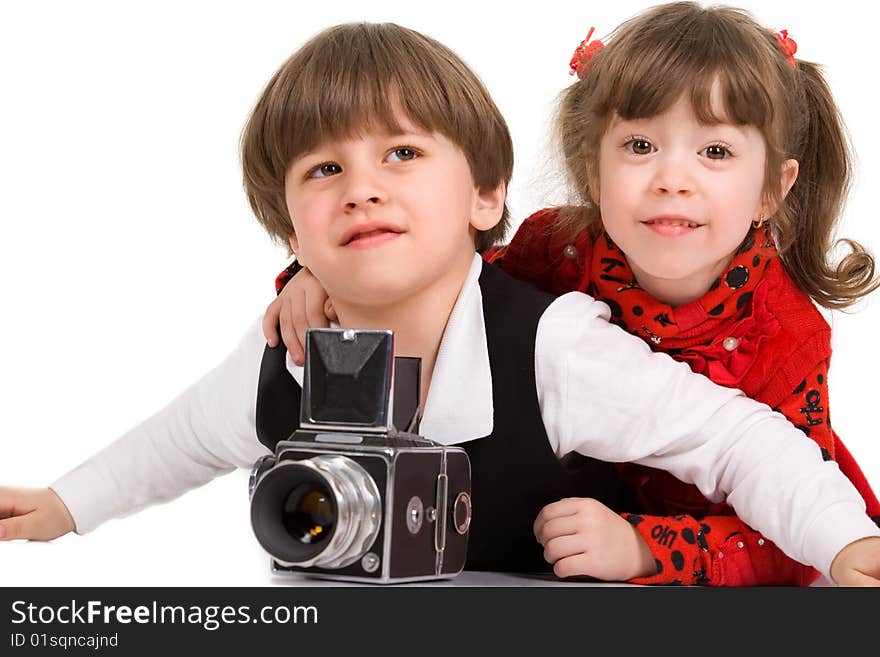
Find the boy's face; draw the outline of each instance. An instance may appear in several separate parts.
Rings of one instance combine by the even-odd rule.
[[[397,117],[404,133],[395,135],[377,133],[324,143],[293,161],[285,177],[285,200],[296,231],[290,243],[301,264],[310,268],[336,303],[343,301],[361,306],[390,306],[441,281],[465,275],[474,254],[474,229],[486,230],[497,223],[503,209],[503,187],[486,193],[476,189],[465,154],[452,142],[438,133],[425,133],[403,117]]]

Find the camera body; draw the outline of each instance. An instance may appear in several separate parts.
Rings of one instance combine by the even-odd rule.
[[[456,576],[464,568],[471,515],[471,477],[469,457],[462,448],[438,444],[418,435],[420,360],[394,358],[392,332],[344,329],[312,329],[308,331],[299,428],[289,438],[278,443],[274,453],[255,463],[250,479],[251,523],[258,541],[270,555],[274,574],[301,572],[325,578],[382,583],[413,581]]]

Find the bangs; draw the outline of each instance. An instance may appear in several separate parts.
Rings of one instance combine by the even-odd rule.
[[[401,113],[418,129],[454,136],[456,129],[467,124],[462,107],[473,107],[465,90],[455,88],[438,75],[438,70],[454,68],[455,63],[436,53],[439,62],[406,56],[406,52],[426,49],[419,35],[402,29],[389,34],[388,26],[364,25],[330,34],[317,49],[298,53],[302,65],[287,68],[288,73],[273,81],[275,87],[269,112],[275,119],[271,123],[279,128],[279,134],[272,135],[265,141],[278,149],[273,154],[276,165],[285,168],[296,158],[327,141],[362,137],[372,133],[400,134],[404,131],[398,120]]]
[[[707,124],[729,123],[754,126],[766,134],[774,120],[774,103],[767,82],[777,76],[778,54],[772,51],[771,34],[761,35],[761,39],[748,38],[736,21],[720,21],[712,14],[698,10],[675,24],[667,24],[662,20],[647,24],[644,29],[627,31],[601,54],[604,60],[596,81],[596,98],[601,99],[598,114],[608,120],[615,113],[624,119],[650,118],[666,111],[683,95],[689,97],[698,121]],[[722,107],[713,104],[713,90],[717,84]]]

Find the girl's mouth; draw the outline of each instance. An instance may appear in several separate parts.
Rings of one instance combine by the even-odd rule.
[[[641,223],[658,235],[665,237],[678,237],[690,233],[702,226],[702,225],[683,217],[669,217],[656,217],[642,221]]]

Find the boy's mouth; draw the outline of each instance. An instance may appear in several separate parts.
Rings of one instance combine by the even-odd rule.
[[[382,222],[370,222],[353,226],[344,232],[340,242],[341,246],[355,248],[367,248],[385,243],[395,238],[404,231],[396,226]]]

